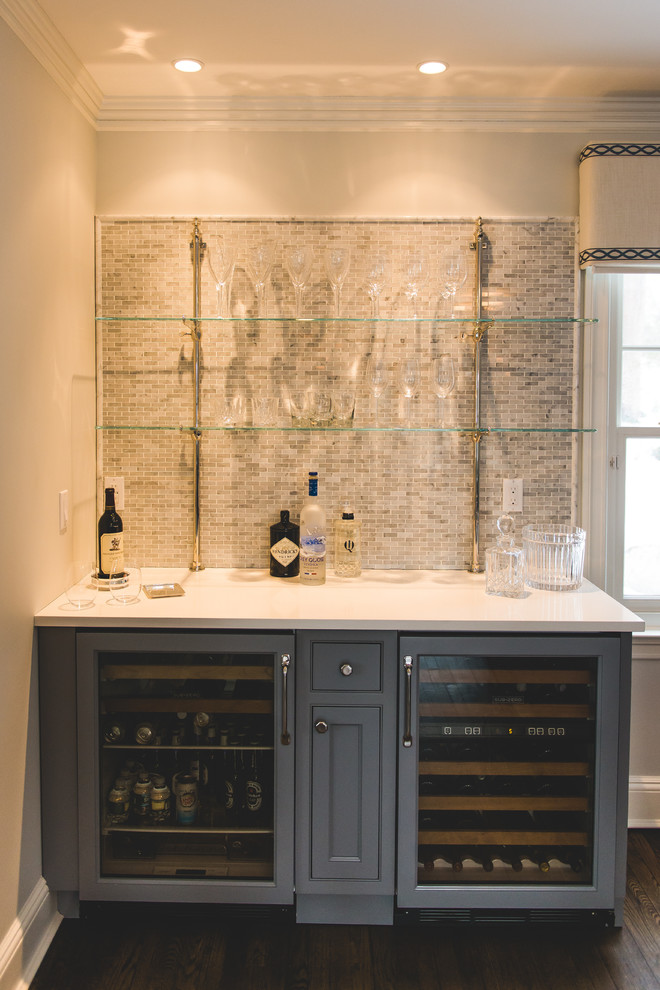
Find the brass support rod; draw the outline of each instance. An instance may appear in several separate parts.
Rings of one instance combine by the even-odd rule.
[[[201,267],[206,246],[202,239],[198,221],[195,220],[190,246],[193,269],[193,318],[191,332],[193,352],[194,429],[192,434],[194,443],[193,452],[193,558],[189,568],[193,571],[205,569],[200,557],[200,472],[201,450],[200,409],[201,347]]]
[[[474,240],[470,246],[475,252],[475,307],[474,342],[474,369],[473,442],[473,481],[472,557],[469,569],[470,573],[477,573],[483,570],[479,562],[480,498],[480,442],[483,432],[481,428],[480,407],[481,382],[480,378],[481,362],[481,343],[486,331],[481,322],[483,315],[482,254],[484,246],[484,234],[481,216],[475,223]]]

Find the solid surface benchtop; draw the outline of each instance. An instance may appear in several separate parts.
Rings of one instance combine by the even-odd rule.
[[[266,570],[209,568],[195,573],[187,569],[146,568],[141,572],[144,584],[179,582],[186,592],[183,597],[148,599],[142,591],[138,603],[123,606],[112,604],[108,591],[98,591],[94,606],[80,611],[70,606],[64,594],[36,614],[36,626],[74,626],[82,628],[151,628],[289,630],[302,629],[372,629],[429,632],[467,632],[491,630],[501,632],[631,632],[644,630],[644,622],[633,613],[587,581],[575,592],[554,592],[529,589],[522,600],[485,595],[485,575],[458,571],[367,570],[358,578],[339,578],[330,572],[325,586],[302,587],[296,579],[273,579]]]

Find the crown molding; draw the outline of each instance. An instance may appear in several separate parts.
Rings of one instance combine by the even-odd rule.
[[[451,98],[440,101],[435,99],[350,97],[281,97],[271,98],[247,97],[191,99],[138,98],[104,98],[97,117],[98,130],[212,130],[408,131],[469,130],[492,131],[524,130],[582,132],[602,128],[628,131],[660,128],[660,97],[636,98],[512,99]]]
[[[0,0],[0,15],[17,36],[70,100],[91,124],[95,126],[102,101],[102,93],[88,72],[40,6],[32,0]]]

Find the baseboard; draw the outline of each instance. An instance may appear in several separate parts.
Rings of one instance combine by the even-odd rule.
[[[660,827],[660,776],[630,776],[629,781],[629,798],[628,827],[633,828],[651,828]]]
[[[56,898],[49,891],[44,879],[40,878],[9,929],[0,943],[0,990],[27,990],[53,938],[62,919],[56,909]]]

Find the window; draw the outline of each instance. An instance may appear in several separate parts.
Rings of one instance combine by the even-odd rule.
[[[633,610],[646,615],[652,624],[660,623],[660,268],[599,271],[596,267],[585,274],[585,313],[599,319],[599,323],[585,332],[585,425],[594,425],[599,434],[585,441],[583,484],[583,520],[588,529],[588,540],[591,544],[587,566],[587,576]]]

